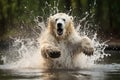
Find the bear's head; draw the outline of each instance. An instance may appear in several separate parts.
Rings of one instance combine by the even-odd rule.
[[[68,15],[64,13],[58,13],[54,15],[49,17],[48,25],[48,29],[49,29],[51,33],[57,37],[65,37],[69,35],[74,29],[73,22],[73,17]]]

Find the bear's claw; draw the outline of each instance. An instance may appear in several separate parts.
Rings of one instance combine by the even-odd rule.
[[[53,58],[57,58],[60,57],[60,51],[52,51],[54,52],[50,52],[48,53],[49,57]]]
[[[88,48],[90,49],[84,49],[83,53],[89,56],[93,55],[94,51],[94,49],[92,48]]]

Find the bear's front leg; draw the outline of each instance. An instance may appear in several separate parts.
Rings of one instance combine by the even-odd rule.
[[[94,51],[93,43],[92,43],[91,39],[88,38],[88,37],[84,37],[80,39],[82,40],[80,41],[83,53],[89,56],[92,55],[93,55]]]
[[[56,47],[48,45],[49,46],[44,45],[46,46],[42,46],[41,49],[41,53],[44,58],[56,58],[60,57],[61,53],[60,55],[60,50]]]

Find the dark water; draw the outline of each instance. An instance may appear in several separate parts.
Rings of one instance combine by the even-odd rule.
[[[110,57],[106,57],[100,61],[96,63],[95,67],[89,69],[73,70],[57,70],[45,71],[38,69],[0,69],[0,80],[120,80],[120,51],[108,51],[106,52],[111,54],[111,56]]]

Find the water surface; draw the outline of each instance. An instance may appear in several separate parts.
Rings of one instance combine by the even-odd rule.
[[[2,68],[4,69],[0,69],[0,80],[120,80],[120,59],[119,57],[120,51],[109,51],[107,52],[111,54],[111,56],[107,57],[106,57],[100,61],[96,62],[96,63],[93,67],[88,69],[74,70],[61,70],[63,69],[59,70],[45,70],[30,68],[24,68],[8,69]]]

